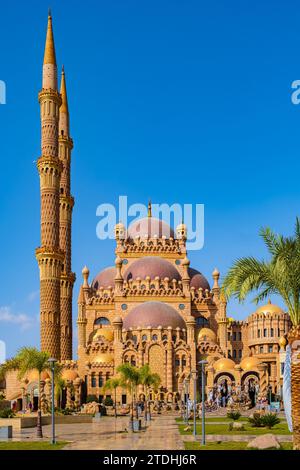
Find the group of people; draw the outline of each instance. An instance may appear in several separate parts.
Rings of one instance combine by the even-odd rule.
[[[210,390],[208,394],[207,401],[208,405],[211,406],[215,405],[216,408],[232,406],[238,404],[251,407],[255,406],[259,392],[259,385],[251,380],[242,387],[241,386],[237,386],[233,383],[228,383],[227,380],[223,380],[223,381],[214,386],[214,388]]]

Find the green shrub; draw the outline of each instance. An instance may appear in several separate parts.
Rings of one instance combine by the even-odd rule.
[[[262,421],[264,426],[270,429],[274,427],[276,425],[280,423],[280,419],[273,413],[268,413],[263,416],[262,417]]]
[[[98,404],[98,400],[97,396],[92,394],[93,395],[88,395],[86,401],[86,403],[97,402]]]
[[[228,418],[233,420],[235,421],[239,420],[240,416],[241,418],[241,413],[238,411],[230,411],[232,412],[228,412],[227,415]]]
[[[248,418],[248,420],[252,427],[264,427],[264,425],[263,420],[261,415],[257,413],[254,413],[253,416]]]
[[[66,409],[62,409],[61,412],[63,415],[71,415],[73,412],[73,410],[69,408],[64,408]]]
[[[104,406],[113,406],[114,404],[113,399],[110,397],[105,397],[104,401],[103,402]]]
[[[15,414],[12,409],[8,408],[4,408],[4,409],[0,411],[0,418],[12,418],[16,415]]]

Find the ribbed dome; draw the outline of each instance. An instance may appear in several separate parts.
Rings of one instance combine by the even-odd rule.
[[[146,328],[150,326],[154,328],[161,326],[164,328],[171,327],[175,329],[178,327],[182,329],[185,328],[185,323],[183,319],[177,311],[172,307],[162,302],[154,301],[150,301],[141,304],[131,310],[125,318],[123,324],[124,329],[143,327]]]
[[[103,337],[108,341],[113,341],[114,337],[114,333],[112,329],[110,328],[98,328],[95,332],[93,336],[93,341],[96,341],[102,337]]]
[[[72,381],[79,377],[76,371],[75,370],[65,369],[62,373],[62,377],[64,380],[68,380]]]
[[[245,371],[249,371],[257,368],[257,366],[259,363],[260,362],[259,359],[253,356],[248,356],[243,359],[242,360],[240,363],[241,368]]]
[[[124,274],[124,279],[126,280],[135,279],[139,277],[144,280],[146,276],[150,276],[151,280],[158,276],[163,279],[167,277],[171,280],[173,279],[180,280],[181,278],[179,273],[175,266],[169,262],[159,257],[148,257],[146,256],[135,261],[128,267]]]
[[[26,377],[26,378],[28,381],[28,383],[35,382],[37,382],[39,379],[39,375],[38,371],[34,369],[34,370],[29,371]],[[41,380],[43,380],[43,381],[50,378],[48,372],[44,371],[41,374]]]
[[[174,237],[174,232],[172,228],[168,224],[162,220],[152,217],[146,217],[133,222],[128,229],[128,238],[134,239],[138,236],[142,238],[146,235],[150,238],[156,236],[161,239],[163,235],[167,238]]]
[[[206,327],[202,328],[201,329],[198,335],[198,340],[199,342],[204,341],[211,341],[215,343],[217,339],[217,337],[214,331],[209,328],[204,328]]]
[[[210,290],[210,286],[207,280],[203,275],[202,273],[201,273],[197,270],[193,268],[189,268],[188,271],[190,278],[190,286],[195,288],[197,291],[200,287],[201,288],[204,290],[208,289],[209,290]]]
[[[220,371],[229,370],[234,369],[235,365],[234,361],[230,359],[226,358],[222,358],[218,360],[213,364],[214,369],[219,372]]]
[[[114,266],[106,268],[99,273],[97,275],[92,282],[92,287],[97,290],[101,287],[106,288],[110,287],[108,286],[114,287],[114,281],[116,273],[116,268]]]
[[[262,306],[257,309],[255,313],[265,313],[263,314],[271,313],[269,314],[278,313],[283,313],[283,309],[278,306],[274,304],[273,305],[269,299],[269,302],[265,305]]]
[[[109,364],[115,361],[112,354],[108,353],[100,353],[92,362],[102,363],[105,364]]]

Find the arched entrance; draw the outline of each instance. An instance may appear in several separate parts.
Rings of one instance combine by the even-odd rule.
[[[242,376],[242,392],[251,402],[252,407],[256,406],[257,396],[259,392],[259,380],[258,373],[251,371],[249,371]]]

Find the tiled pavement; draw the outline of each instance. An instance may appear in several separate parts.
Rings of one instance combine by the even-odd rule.
[[[106,417],[96,423],[68,424],[60,424],[56,426],[56,436],[57,440],[65,440],[70,442],[63,450],[122,450],[126,449],[131,450],[145,449],[146,450],[177,450],[184,449],[184,445],[175,420],[175,416],[165,415],[160,415],[154,417],[147,429],[137,433],[125,432],[128,427],[129,419],[122,417],[116,419],[112,417]],[[14,440],[36,440],[36,428],[30,428],[14,434]],[[49,440],[51,435],[51,426],[46,424],[43,428],[44,440]]]

